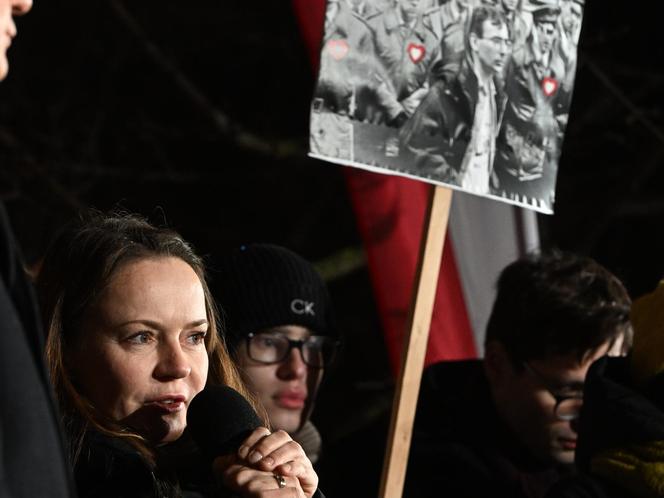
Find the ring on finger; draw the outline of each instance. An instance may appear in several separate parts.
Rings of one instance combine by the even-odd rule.
[[[279,490],[280,489],[285,488],[286,484],[286,480],[285,480],[284,476],[283,476],[279,474],[273,474],[273,476],[277,482]]]

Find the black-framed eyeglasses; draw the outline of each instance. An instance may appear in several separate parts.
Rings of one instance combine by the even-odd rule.
[[[306,365],[313,368],[323,368],[330,365],[334,361],[340,342],[327,336],[318,336],[314,335],[302,340],[294,340],[279,332],[249,333],[246,338],[248,356],[254,361],[265,364],[273,364],[282,362],[288,358],[293,348],[299,349],[303,360]]]
[[[522,366],[537,379],[545,389],[555,399],[554,414],[559,420],[566,421],[574,420],[579,417],[580,412],[583,402],[583,392],[580,391],[568,394],[561,394],[551,387],[550,381],[532,367],[525,361]]]

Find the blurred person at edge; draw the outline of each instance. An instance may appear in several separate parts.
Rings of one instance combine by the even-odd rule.
[[[236,455],[210,461],[197,446],[186,430],[188,405],[207,384],[228,385],[252,401],[225,347],[217,323],[216,311],[206,283],[202,261],[175,231],[155,227],[136,216],[88,212],[64,228],[49,247],[36,283],[47,331],[47,360],[64,423],[79,497],[217,497],[230,495],[244,497],[310,497],[321,494],[317,489],[318,478],[301,448],[283,431],[270,432],[265,428],[257,428],[239,447]]]
[[[16,498],[51,497],[73,497],[73,487],[67,468],[63,441],[60,433],[58,419],[43,358],[43,333],[37,310],[37,304],[3,204],[0,202],[0,453],[0,496]],[[7,51],[18,32],[13,17],[25,14],[32,8],[32,0],[0,0],[0,80],[5,80],[9,69]]]
[[[577,439],[577,418],[583,402],[583,386],[590,364],[606,354],[622,354],[631,342],[630,299],[622,284],[614,275],[591,259],[561,252],[527,256],[507,266],[499,276],[496,299],[487,327],[484,359],[437,363],[427,368],[424,373],[414,430],[404,496],[423,498],[446,495],[461,498],[505,497],[516,498],[539,498],[545,496],[551,486],[572,470]]]
[[[584,390],[584,401],[579,420],[579,441],[575,461],[578,474],[560,482],[546,498],[617,498],[664,497],[664,281],[660,281],[658,287],[651,293],[641,297],[634,302],[631,311],[631,319],[634,330],[634,344],[630,356],[625,358],[605,358],[595,363],[589,371]]]
[[[338,345],[331,304],[326,285],[311,264],[295,253],[283,247],[267,244],[246,244],[225,254],[218,261],[218,273],[212,275],[213,292],[225,314],[228,347],[239,366],[241,374],[265,407],[272,427],[288,432],[301,445],[314,464],[318,459],[321,447],[320,435],[309,419],[315,401],[317,390],[325,370],[333,361]]]

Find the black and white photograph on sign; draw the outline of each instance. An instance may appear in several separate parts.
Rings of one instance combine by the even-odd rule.
[[[558,165],[574,84],[578,43],[585,0],[328,0],[318,79],[312,102],[310,134],[310,155],[327,161],[419,179],[552,214]]]

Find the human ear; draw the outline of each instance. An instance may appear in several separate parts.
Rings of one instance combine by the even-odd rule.
[[[477,51],[478,45],[478,38],[476,33],[471,32],[469,35],[469,45],[471,49],[473,52]]]

